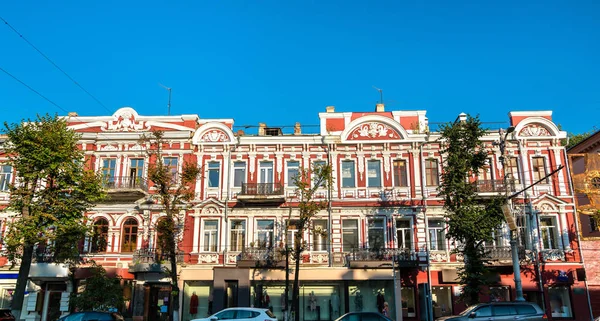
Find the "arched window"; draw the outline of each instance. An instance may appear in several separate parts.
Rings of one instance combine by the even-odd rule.
[[[109,225],[108,220],[104,218],[100,218],[94,222],[93,226],[91,242],[91,247],[90,252],[95,253],[102,252],[106,252],[108,241],[108,233]]]
[[[123,225],[122,237],[121,252],[126,253],[134,252],[137,248],[137,244],[138,224],[137,220],[132,218],[128,218]]]

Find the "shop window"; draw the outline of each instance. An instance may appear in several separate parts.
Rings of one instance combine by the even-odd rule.
[[[300,163],[297,161],[291,161],[287,162],[287,186],[290,187],[294,187],[296,178],[299,174],[299,167]]]
[[[432,287],[432,300],[434,318],[439,318],[439,317],[452,315],[452,294],[451,287],[447,286],[445,287]]]
[[[344,160],[346,161],[342,161],[341,165],[342,169],[341,173],[342,175],[342,187],[345,188],[350,188],[355,187],[355,165],[354,161],[350,160]]]
[[[443,220],[439,219],[429,220],[428,223],[430,247],[430,250],[441,251],[446,249],[446,244],[445,225]]]
[[[231,227],[230,234],[231,250],[233,251],[242,251],[245,245],[246,220],[231,220]]]
[[[358,220],[352,219],[347,219],[342,221],[342,232],[343,252],[350,252],[358,248],[358,242],[359,238],[358,231]]]
[[[313,220],[313,250],[318,251],[327,251],[328,243],[328,233],[327,220]]]
[[[220,179],[220,163],[218,162],[209,162],[208,165],[208,187],[211,188],[215,188],[219,187]]]
[[[380,187],[382,186],[381,181],[381,174],[380,161],[378,160],[368,160],[367,163],[367,186],[370,187]]]
[[[524,291],[523,294],[524,297],[527,302],[529,302],[536,303],[539,307],[543,306],[542,303],[542,297],[540,292],[534,291]]]
[[[273,246],[274,224],[274,220],[257,220],[257,248],[270,248]]]
[[[542,244],[542,249],[558,249],[558,244],[557,240],[558,232],[556,224],[554,217],[540,217],[540,225]]]
[[[241,187],[244,182],[245,182],[246,178],[246,163],[244,162],[234,162],[234,170],[233,187]]]
[[[212,302],[209,304],[210,299],[212,296],[210,283],[213,281],[185,281],[183,292],[183,304],[184,308],[181,312],[182,315],[181,320],[186,321],[196,319],[202,316],[212,315],[215,311],[212,307]]]
[[[121,252],[126,253],[130,253],[136,250],[137,246],[138,222],[133,218],[128,218],[123,225]]]
[[[510,298],[510,287],[506,286],[499,286],[493,287],[494,286],[490,287],[490,300],[493,302],[507,302],[511,301]]]
[[[393,164],[394,186],[399,187],[404,187],[408,186],[408,184],[406,162],[405,160],[395,160],[394,159]]]
[[[389,315],[393,317],[397,308],[394,303],[395,298],[394,293],[394,282],[380,280],[372,280],[368,281],[354,281],[349,283],[348,290],[348,296],[349,312],[368,312],[379,313],[383,308],[384,301],[389,303]],[[401,293],[403,305],[403,312],[405,317],[412,316],[416,316],[414,301],[414,288],[401,288]]]
[[[369,249],[381,249],[385,248],[385,222],[383,218],[369,218],[368,221],[368,243]]]
[[[553,318],[573,318],[571,303],[570,298],[570,288],[567,286],[555,286],[549,288],[548,291],[549,296],[551,313]]]
[[[10,309],[11,307],[12,302],[14,293],[14,289],[10,288],[3,288],[2,291],[1,303],[0,307]]]
[[[0,191],[7,191],[9,190],[9,186],[11,182],[12,168],[12,166],[6,165],[0,165]]]
[[[416,315],[416,304],[415,297],[414,288],[408,287],[402,287],[401,290],[402,310],[403,316],[408,317],[415,317]]]
[[[208,220],[204,222],[203,241],[204,242],[203,247],[203,251],[208,252],[216,252],[218,245],[218,221],[214,220]]]

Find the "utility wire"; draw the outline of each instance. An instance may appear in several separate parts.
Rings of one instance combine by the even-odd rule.
[[[12,78],[36,94],[50,103],[55,106],[62,110],[66,113],[68,113],[65,109],[39,92],[16,77],[1,67],[0,66],[0,71],[4,72],[5,73]]]
[[[61,72],[77,86],[104,108],[110,113],[112,113],[109,108],[108,108],[97,98],[88,91],[82,86],[65,71],[61,68],[52,60],[20,33],[10,24],[6,20],[0,16],[0,20],[1,20],[14,32],[49,62],[57,69]],[[58,107],[55,103],[44,97],[44,98],[52,103]],[[36,91],[30,88],[31,90]],[[19,82],[21,81],[17,79]]]

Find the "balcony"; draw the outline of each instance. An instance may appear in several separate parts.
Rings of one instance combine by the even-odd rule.
[[[237,259],[237,267],[248,268],[285,268],[285,255],[279,249],[267,248],[245,248],[239,255]]]
[[[164,272],[168,269],[170,269],[170,263],[168,253],[164,252],[159,249],[153,248],[145,248],[136,250],[133,254],[132,260],[132,264],[129,268],[129,272],[133,273],[146,272],[152,272],[157,273]],[[183,252],[178,252],[176,259],[177,263],[183,262]]]
[[[278,183],[243,183],[242,186],[241,192],[238,194],[237,199],[243,202],[250,203],[281,203],[285,201],[284,188],[282,184]]]
[[[51,280],[67,280],[69,276],[69,269],[67,264],[55,263],[54,253],[48,249],[36,248],[33,253],[32,262],[29,274],[29,277],[34,280],[50,281]]]
[[[105,177],[102,184],[107,191],[108,196],[107,198],[107,202],[134,201],[138,200],[146,196],[148,192],[148,188],[147,179],[139,177],[124,176],[122,177]]]
[[[413,251],[409,249],[387,248],[382,248],[380,249],[359,249],[351,251],[346,257],[350,268],[392,268],[394,261],[400,267],[417,267],[419,264],[419,260],[417,254]]]
[[[492,194],[497,195],[506,192],[506,185],[503,180],[478,180],[473,183],[476,187],[476,191],[481,194]],[[513,184],[509,183],[508,186],[508,191],[513,190]]]

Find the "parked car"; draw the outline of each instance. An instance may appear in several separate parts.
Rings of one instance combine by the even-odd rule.
[[[12,314],[10,309],[0,309],[0,321],[15,321],[15,317]]]
[[[250,308],[241,307],[237,308],[228,308],[218,312],[206,318],[202,318],[191,320],[194,321],[205,321],[228,320],[238,320],[242,319],[245,321],[277,321],[276,317],[271,311],[267,309],[257,308]]]
[[[471,306],[457,316],[449,316],[436,319],[436,321],[479,321],[483,320],[487,321],[491,320],[495,321],[510,320],[543,321],[548,319],[545,313],[537,304],[529,302],[497,302],[492,303],[483,303]]]
[[[334,321],[392,321],[391,319],[379,313],[375,312],[351,312],[343,315]]]
[[[113,312],[104,312],[88,311],[86,312],[78,312],[72,313],[66,316],[59,318],[58,321],[123,321],[124,319],[120,314]]]

